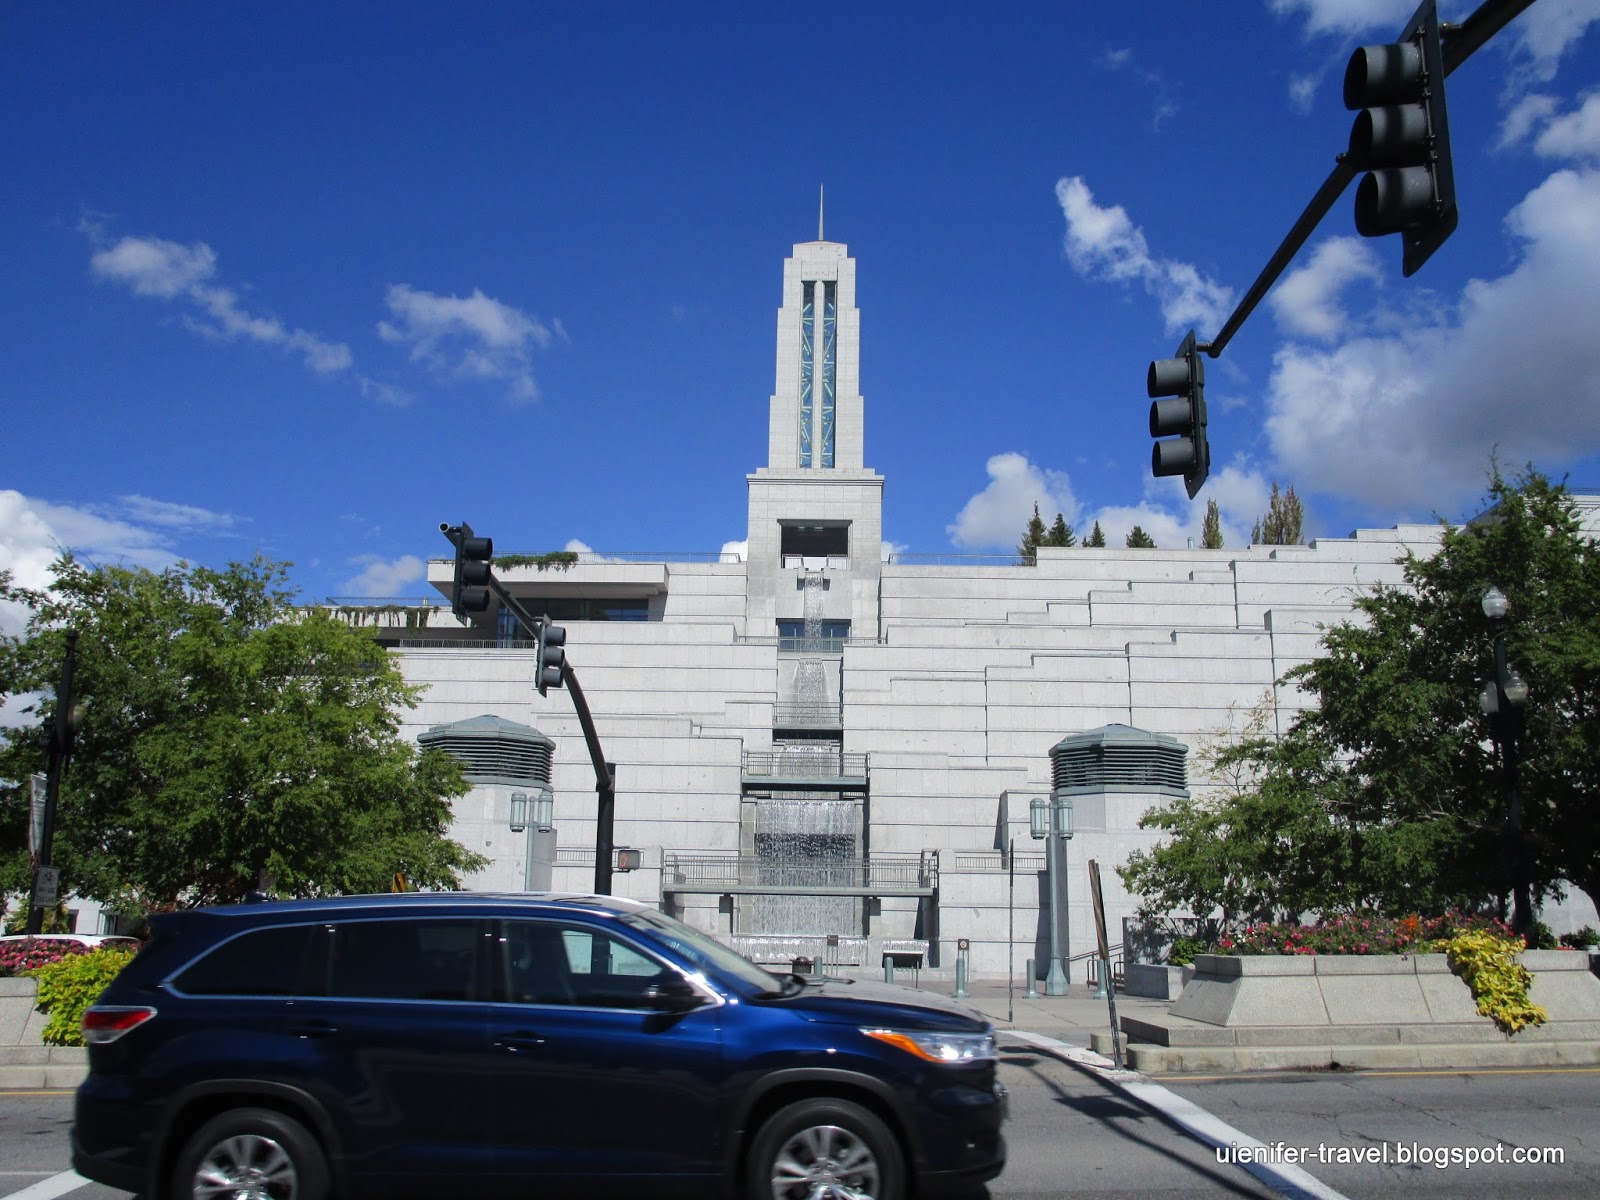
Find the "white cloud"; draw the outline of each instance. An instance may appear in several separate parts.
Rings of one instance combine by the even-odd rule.
[[[1590,25],[1600,20],[1600,0],[1544,0],[1520,14],[1507,28],[1515,52],[1522,61],[1526,74],[1538,82],[1547,82],[1553,78],[1566,51],[1584,35]]]
[[[888,563],[893,556],[904,553],[908,549],[907,545],[893,542],[882,538],[880,546],[880,562]]]
[[[1233,291],[1203,276],[1193,264],[1152,256],[1144,234],[1121,206],[1103,207],[1096,204],[1089,188],[1081,177],[1061,178],[1056,185],[1056,195],[1068,226],[1064,244],[1069,263],[1081,276],[1092,281],[1139,282],[1159,303],[1169,332],[1190,326],[1211,331],[1219,327],[1233,305]]]
[[[233,520],[198,509],[135,497],[126,498],[121,510],[52,504],[11,490],[0,490],[0,568],[11,571],[14,584],[42,591],[52,580],[49,568],[66,550],[92,562],[113,562],[160,570],[178,561],[170,543],[174,532],[210,531],[231,526]],[[26,612],[16,605],[0,605],[0,632],[17,633],[26,618]],[[179,511],[191,514],[188,526],[174,525],[173,519]],[[150,516],[165,517],[165,523],[151,520]]]
[[[1330,338],[1347,331],[1348,317],[1338,302],[1340,293],[1347,284],[1361,279],[1381,283],[1383,274],[1377,255],[1367,242],[1353,237],[1335,237],[1320,243],[1307,264],[1289,273],[1270,294],[1270,301],[1279,322],[1288,332],[1321,338]]]
[[[1080,509],[1067,473],[1035,466],[1022,453],[1010,452],[991,457],[986,465],[990,483],[967,502],[947,531],[955,545],[970,549],[991,548],[1009,549],[1018,544],[1036,502],[1047,526],[1058,511],[1070,525],[1076,523]]]
[[[1270,9],[1281,15],[1304,14],[1307,22],[1306,31],[1309,35],[1326,34],[1346,35],[1363,32],[1374,27],[1386,29],[1392,26],[1396,35],[1415,7],[1414,0],[1270,0]]]
[[[402,595],[407,586],[424,578],[426,573],[426,564],[416,555],[405,555],[388,561],[375,554],[355,557],[351,562],[364,565],[358,574],[342,583],[339,588],[342,594],[366,597],[385,597]]]
[[[384,341],[410,346],[410,357],[446,377],[507,382],[512,401],[529,402],[538,399],[538,390],[530,369],[533,349],[547,349],[556,339],[568,340],[559,320],[548,324],[477,290],[467,297],[445,296],[398,284],[390,286],[385,299],[394,320],[380,322],[377,328]]]
[[[1523,244],[1519,263],[1499,278],[1473,280],[1464,288],[1458,305],[1444,304],[1434,325],[1414,325],[1398,335],[1356,337],[1322,351],[1291,343],[1278,351],[1268,391],[1266,429],[1278,466],[1301,492],[1326,491],[1379,506],[1446,508],[1479,492],[1491,452],[1505,462],[1565,463],[1600,450],[1600,380],[1588,367],[1594,346],[1593,284],[1600,274],[1600,170],[1559,170],[1534,189],[1507,217],[1508,230]]]
[[[197,242],[186,246],[157,237],[125,237],[111,247],[98,250],[90,258],[91,270],[97,277],[129,287],[135,294],[183,302],[193,310],[185,319],[186,326],[200,334],[222,340],[242,339],[278,346],[300,355],[308,368],[320,374],[332,374],[349,368],[354,360],[348,347],[301,329],[286,327],[278,318],[258,316],[243,309],[234,291],[212,282],[216,274],[216,253],[206,244]],[[86,224],[85,231],[94,237],[99,227]]]
[[[1586,95],[1581,107],[1573,112],[1557,115],[1551,110],[1546,123],[1534,143],[1534,150],[1543,157],[1576,161],[1600,159],[1600,90]]]
[[[1289,80],[1289,92],[1291,107],[1300,114],[1308,114],[1313,108],[1316,94],[1321,82],[1321,72],[1305,74],[1292,74]]]
[[[1503,119],[1496,149],[1503,149],[1520,143],[1526,139],[1533,128],[1548,121],[1558,107],[1558,101],[1550,95],[1539,93],[1530,93],[1523,96],[1511,105]]]
[[[748,558],[748,538],[735,541],[728,541],[723,544],[719,556],[719,562],[745,562]]]
[[[216,535],[230,532],[237,523],[237,518],[230,514],[213,512],[199,507],[158,500],[136,494],[121,496],[118,501],[128,518],[140,524],[157,526],[178,532]]]

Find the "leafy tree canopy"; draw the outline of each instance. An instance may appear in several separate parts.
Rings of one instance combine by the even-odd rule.
[[[1505,633],[1508,659],[1530,685],[1521,730],[1519,777],[1534,893],[1549,897],[1566,881],[1600,900],[1600,544],[1584,533],[1566,489],[1531,470],[1513,483],[1493,474],[1488,512],[1464,527],[1445,527],[1437,554],[1405,559],[1403,586],[1375,588],[1355,601],[1355,619],[1325,631],[1322,657],[1288,672],[1284,682],[1301,688],[1316,702],[1276,738],[1262,716],[1210,757],[1212,773],[1228,782],[1220,793],[1153,810],[1144,822],[1173,836],[1150,852],[1134,855],[1122,875],[1150,912],[1178,909],[1248,920],[1360,908],[1438,913],[1453,906],[1504,910],[1512,880],[1506,790],[1489,721],[1477,697],[1494,672],[1493,632],[1482,610],[1482,595],[1494,584],[1511,602]]]
[[[452,798],[468,790],[457,763],[436,751],[420,752],[400,735],[400,714],[418,699],[378,643],[324,612],[295,608],[282,565],[260,558],[219,571],[182,564],[164,571],[86,566],[68,556],[55,563],[53,583],[33,603],[26,631],[5,643],[0,661],[0,693],[40,697],[25,710],[34,723],[0,732],[0,845],[13,877],[25,869],[26,780],[45,768],[46,739],[68,626],[78,631],[73,693],[80,716],[74,752],[61,788],[53,854],[65,886],[124,911],[240,900],[266,872],[284,895],[385,891],[394,871],[403,871],[420,887],[450,887],[485,861],[447,838]]]
[[[1143,530],[1141,525],[1136,524],[1126,536],[1125,545],[1130,548],[1156,548],[1155,542],[1150,534]]]

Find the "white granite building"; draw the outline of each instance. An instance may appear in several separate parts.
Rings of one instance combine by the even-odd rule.
[[[643,869],[615,876],[615,891],[661,905],[773,962],[800,954],[876,972],[885,943],[927,943],[929,967],[948,973],[957,938],[971,939],[973,974],[995,977],[1045,954],[1041,848],[1028,834],[1028,801],[1052,793],[1052,748],[1073,734],[1089,759],[1124,726],[1176,739],[1189,748],[1189,788],[1205,787],[1195,753],[1265,702],[1281,724],[1300,701],[1274,682],[1318,650],[1319,624],[1341,620],[1358,590],[1401,578],[1396,558],[1435,545],[1437,526],[1409,525],[1301,546],[1214,550],[1041,549],[1034,564],[979,559],[903,560],[881,555],[882,477],[867,466],[855,263],[842,243],[798,243],[784,267],[766,464],[748,476],[748,551],[745,561],[627,561],[586,553],[575,566],[497,569],[505,588],[561,625],[608,759],[617,765],[616,845],[641,849]],[[555,887],[589,888],[595,832],[595,778],[570,698],[556,689],[542,699],[531,685],[534,653],[495,608],[466,629],[446,609],[393,611],[386,617],[407,678],[428,687],[410,733],[486,715],[533,727],[553,741]],[[1170,777],[1115,778],[1104,789],[1093,771],[1077,793],[1066,883],[1071,955],[1084,955],[1093,943],[1086,864],[1099,862],[1113,942],[1133,906],[1113,868],[1153,839],[1137,827],[1140,814],[1175,789]],[[457,836],[495,861],[470,887],[519,888],[524,876],[524,839],[506,826],[515,777],[488,776],[458,806]],[[452,564],[432,562],[428,582],[448,594]]]

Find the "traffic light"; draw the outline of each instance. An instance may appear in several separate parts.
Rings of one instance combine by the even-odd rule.
[[[1356,49],[1347,66],[1343,91],[1345,108],[1357,112],[1350,136],[1347,164],[1367,173],[1358,184],[1354,211],[1357,232],[1368,237],[1403,234],[1403,274],[1410,277],[1457,227],[1457,213],[1444,90],[1444,73],[1435,0],[1424,0],[1397,43]]]
[[[492,571],[492,539],[475,537],[470,526],[464,522],[454,529],[444,524],[440,528],[455,543],[456,553],[451,600],[452,608],[458,618],[467,619],[467,614],[483,612],[488,608],[490,599],[489,585]]]
[[[538,646],[536,669],[537,688],[541,696],[547,695],[548,687],[561,687],[565,658],[564,646],[567,634],[564,627],[555,626],[546,618],[539,623]]]
[[[1150,362],[1146,389],[1152,400],[1149,417],[1150,434],[1157,439],[1152,448],[1152,472],[1155,477],[1182,475],[1190,498],[1195,496],[1208,477],[1210,461],[1204,395],[1204,366],[1194,332],[1190,330],[1178,349],[1178,357]]]

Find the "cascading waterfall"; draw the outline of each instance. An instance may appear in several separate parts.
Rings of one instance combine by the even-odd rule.
[[[860,884],[850,863],[858,858],[857,804],[834,793],[822,792],[762,800],[756,807],[755,844],[763,884],[820,889]],[[787,935],[851,935],[860,931],[859,897],[814,895],[752,896],[752,933]],[[828,740],[811,743],[793,741],[777,747],[782,774],[823,778],[837,775],[841,767],[839,742]],[[795,703],[808,713],[821,713],[829,704],[827,665],[821,658],[807,657],[796,663]],[[802,653],[813,654],[821,648],[824,574],[808,572],[804,580]]]

